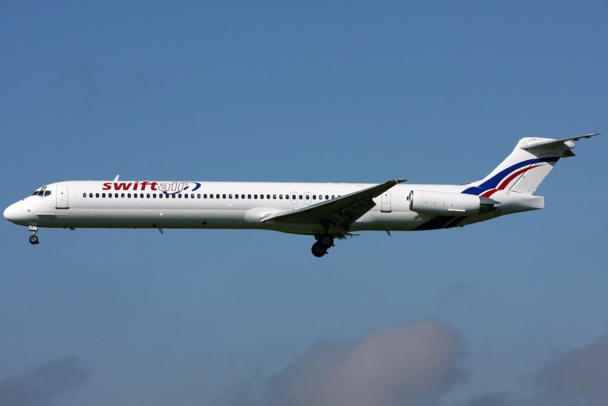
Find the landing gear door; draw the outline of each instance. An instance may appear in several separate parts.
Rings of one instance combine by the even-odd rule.
[[[56,208],[59,209],[67,209],[69,208],[68,201],[68,186],[66,185],[57,185],[56,192]]]
[[[381,212],[389,213],[392,211],[391,204],[391,196],[390,191],[387,191],[382,194],[381,201]]]

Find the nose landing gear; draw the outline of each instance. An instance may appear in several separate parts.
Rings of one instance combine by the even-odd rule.
[[[311,249],[312,253],[315,257],[322,257],[327,254],[327,250],[334,245],[334,237],[326,232],[325,234],[317,235],[315,237],[317,241],[313,245]]]
[[[33,235],[30,236],[29,239],[30,244],[34,245],[39,244],[39,239],[37,235],[37,232],[38,230],[36,226],[29,226],[29,230],[33,232]]]

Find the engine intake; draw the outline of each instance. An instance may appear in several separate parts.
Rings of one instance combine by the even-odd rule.
[[[409,193],[408,199],[410,203],[410,209],[419,213],[425,214],[455,216],[470,215],[486,213],[492,212],[498,202],[491,199],[474,195],[448,192],[426,191],[414,190]]]

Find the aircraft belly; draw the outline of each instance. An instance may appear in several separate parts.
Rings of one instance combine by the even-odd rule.
[[[62,216],[57,216],[52,220],[40,222],[39,226],[54,227],[95,228],[213,228],[217,229],[226,228],[268,228],[261,225],[250,224],[244,221],[244,210],[198,210],[194,209],[186,210],[178,210],[172,209],[168,210],[152,209],[76,209],[72,208]]]
[[[33,224],[41,227],[64,228],[149,228],[236,229],[262,229],[309,235],[320,234],[325,231],[321,223],[289,223],[277,221],[264,222],[256,221],[259,213],[255,212],[255,219],[251,210],[234,209],[214,210],[188,209],[176,209],[162,210],[157,208],[119,209],[105,209],[93,208],[81,209],[73,207],[65,210],[57,210],[53,213],[39,214]],[[406,231],[413,230],[427,230],[462,226],[489,219],[495,216],[481,215],[442,220],[441,216],[422,215],[409,210],[395,210],[389,213],[372,210],[357,220],[345,231],[354,232],[372,230]],[[331,227],[329,231],[333,233],[342,233],[344,229]]]
[[[405,231],[410,230],[416,227],[416,223],[420,225],[421,221],[415,212],[408,211],[397,211],[395,210],[389,213],[385,213],[378,211],[373,211],[368,213],[355,222],[351,227],[351,231],[380,230]]]
[[[274,223],[267,222],[269,223],[263,223],[265,229],[287,233],[296,234],[303,234],[307,235],[322,234],[324,230],[321,224],[315,223],[282,223],[278,222]],[[262,228],[261,226],[256,228]]]

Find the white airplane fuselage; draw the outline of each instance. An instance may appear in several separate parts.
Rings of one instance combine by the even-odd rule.
[[[29,242],[38,244],[37,227],[70,228],[137,228],[178,229],[258,229],[300,234],[314,235],[317,241],[311,249],[315,256],[323,256],[332,245],[335,239],[363,230],[396,231],[429,230],[462,226],[491,219],[501,215],[544,208],[544,197],[534,195],[535,190],[561,157],[572,156],[573,141],[598,135],[589,134],[565,139],[527,138],[520,140],[513,151],[502,163],[483,179],[463,185],[417,185],[394,179],[380,184],[330,183],[227,182],[186,181],[127,181],[116,178],[112,181],[67,181],[49,184],[38,189],[30,196],[7,207],[3,217],[16,224],[28,226],[33,233]]]
[[[373,184],[323,183],[210,182],[177,181],[173,182],[148,181],[68,181],[46,185],[44,192],[51,192],[46,196],[32,195],[6,209],[5,217],[18,224],[28,226],[70,228],[157,228],[161,229],[182,228],[211,229],[261,229],[313,235],[325,232],[322,224],[260,222],[269,214],[305,208],[374,186]],[[408,197],[413,190],[428,190],[460,193],[465,186],[439,185],[410,185],[404,184],[395,186],[380,196],[373,199],[375,206],[352,224],[349,231],[377,230],[407,231],[415,229],[434,217],[430,214],[421,214],[410,209]],[[456,211],[453,220],[460,219],[459,226],[495,217],[495,212],[471,216],[458,216]],[[159,185],[172,185],[176,190],[158,190]],[[505,215],[508,209],[504,204],[501,213]]]

